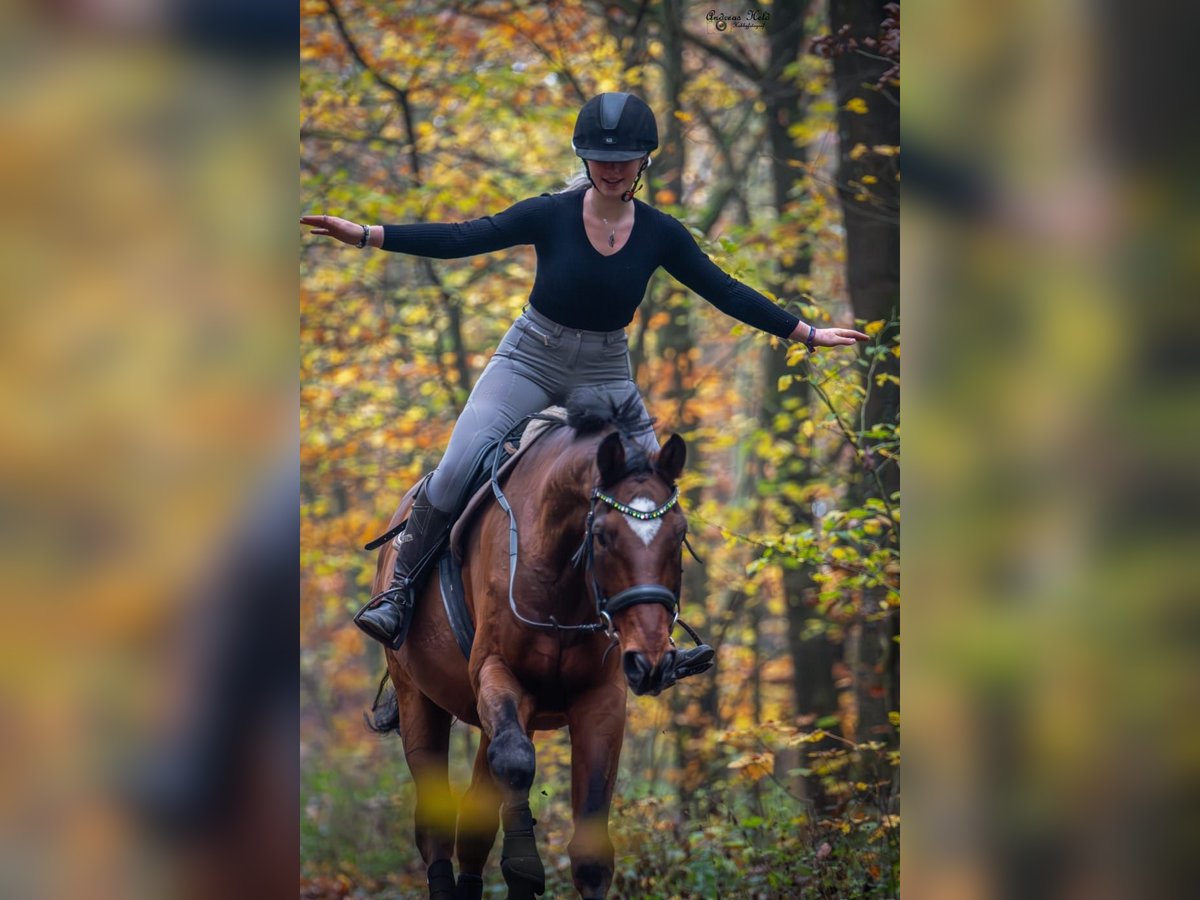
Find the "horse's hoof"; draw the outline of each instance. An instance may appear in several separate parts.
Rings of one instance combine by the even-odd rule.
[[[456,900],[455,891],[455,880],[451,860],[442,859],[436,861],[429,866],[427,873],[430,900]]]
[[[613,868],[611,863],[606,864],[598,861],[592,862],[577,860],[572,864],[572,874],[575,888],[579,893],[582,900],[604,900],[613,877]]]
[[[523,732],[516,728],[504,730],[494,738],[488,748],[488,764],[495,778],[503,785],[515,791],[527,791],[532,784],[536,768],[536,758],[533,743]]]
[[[509,900],[530,900],[535,895],[541,896],[545,891],[545,876],[543,864],[539,857],[512,857],[501,860],[501,871],[509,889],[508,896]]]
[[[459,875],[455,900],[482,900],[483,892],[483,881],[482,877],[465,873]]]

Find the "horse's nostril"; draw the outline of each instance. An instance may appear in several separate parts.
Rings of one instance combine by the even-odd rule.
[[[658,668],[663,680],[669,679],[672,675],[674,671],[676,659],[676,650],[668,650],[663,656],[659,664]]]
[[[673,683],[674,679],[673,674],[675,662],[675,654],[674,650],[668,650],[660,659],[657,665],[647,674],[646,683],[643,685],[647,692],[657,695],[665,685]]]
[[[648,659],[640,652],[631,650],[624,653],[623,658],[623,667],[627,680],[636,693],[642,689],[651,668]]]

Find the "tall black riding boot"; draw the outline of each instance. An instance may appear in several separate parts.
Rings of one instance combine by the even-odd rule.
[[[423,485],[414,500],[405,529],[395,540],[398,548],[392,579],[387,589],[374,596],[354,617],[355,624],[368,635],[393,649],[399,649],[405,639],[411,622],[417,586],[424,568],[452,522],[453,516],[432,506]]]

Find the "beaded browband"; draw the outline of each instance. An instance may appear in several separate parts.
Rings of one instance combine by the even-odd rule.
[[[598,499],[604,501],[610,508],[636,519],[644,521],[660,518],[678,503],[679,495],[678,487],[674,487],[671,495],[661,506],[649,511],[638,510],[631,507],[602,492],[599,488],[594,489],[591,496],[593,502]]]

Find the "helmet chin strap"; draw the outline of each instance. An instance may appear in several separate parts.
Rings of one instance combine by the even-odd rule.
[[[643,171],[646,169],[649,163],[649,156],[643,157],[643,159],[636,176],[633,186],[621,195],[622,202],[630,202],[637,191],[641,189],[640,179]]]

